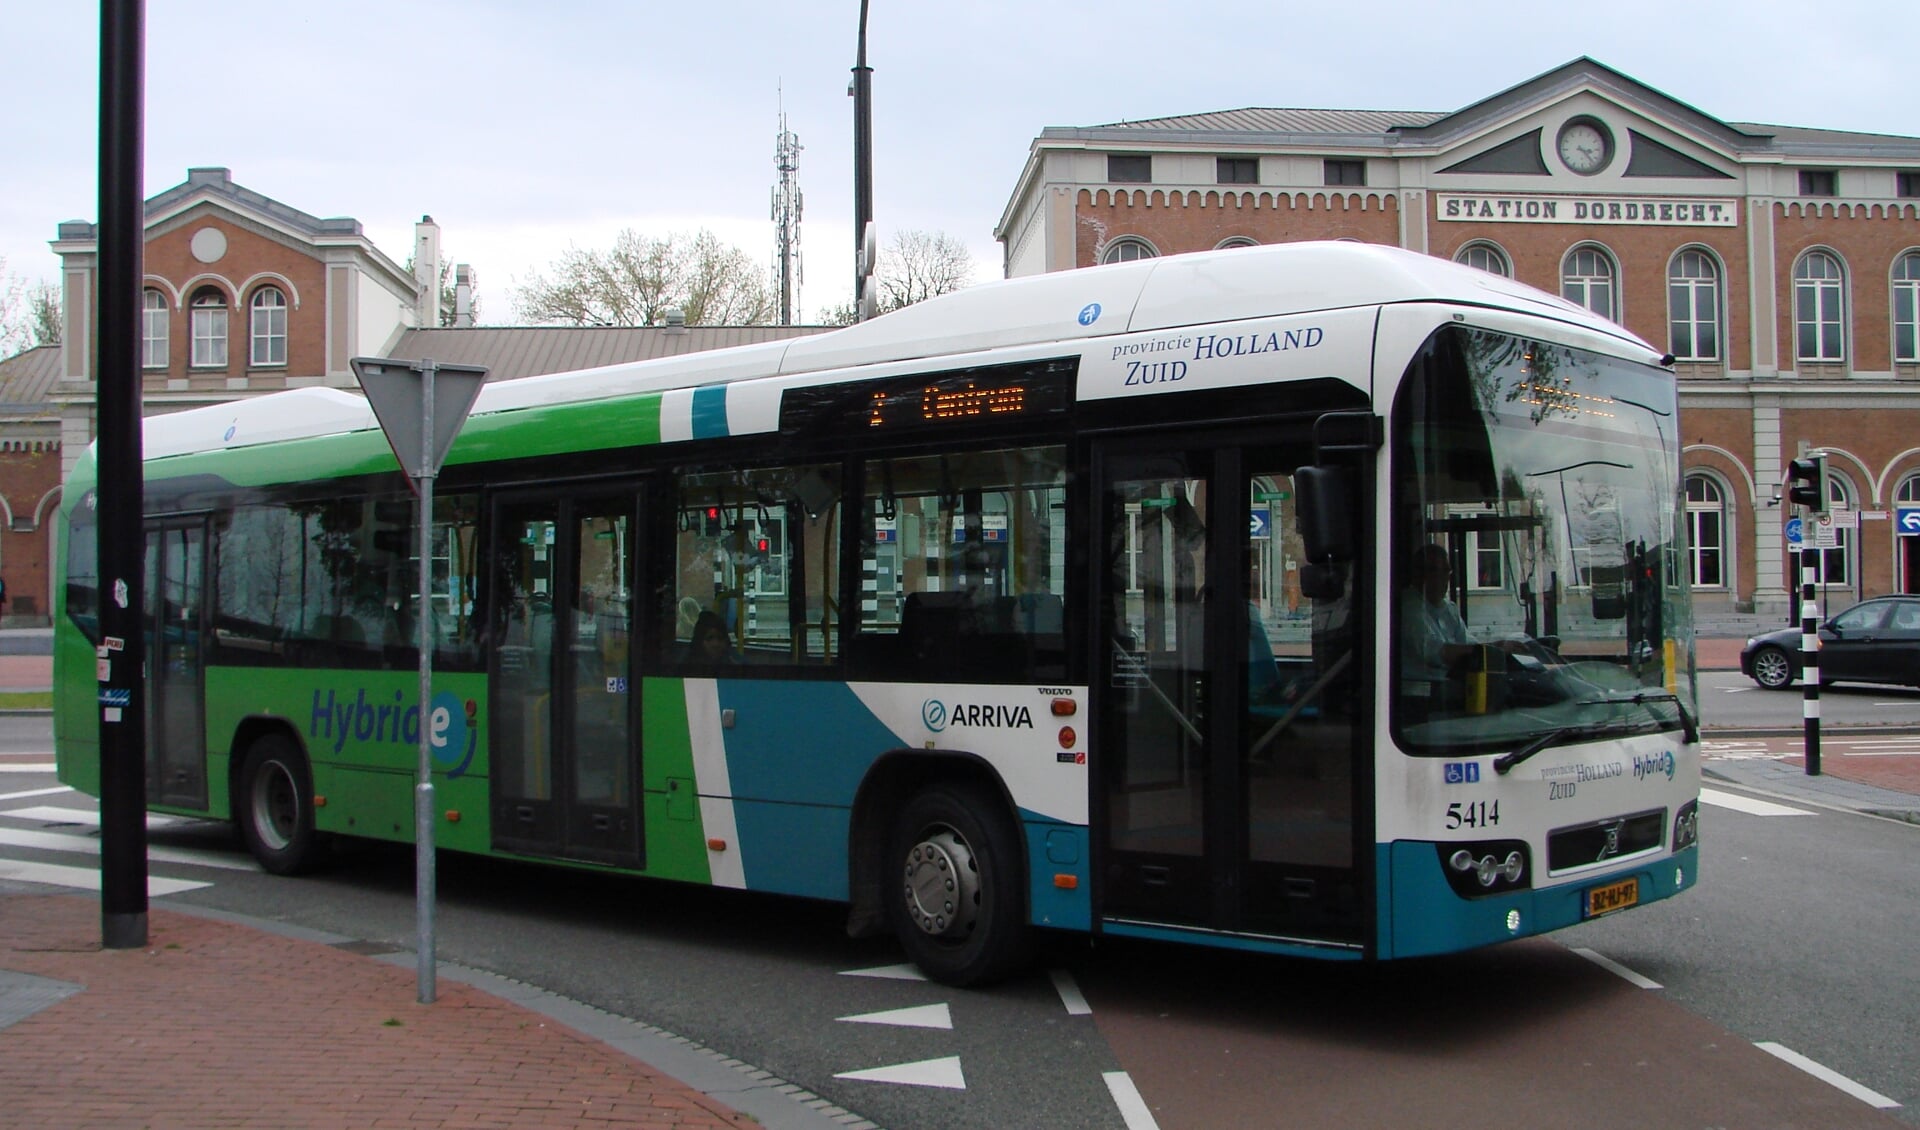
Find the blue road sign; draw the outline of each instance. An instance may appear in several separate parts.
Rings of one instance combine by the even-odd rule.
[[[1271,509],[1266,507],[1253,507],[1250,512],[1249,533],[1249,540],[1268,540],[1271,536]]]
[[[1792,517],[1786,522],[1785,526],[1787,542],[1791,545],[1800,546],[1803,541],[1803,520],[1798,517]]]
[[[1920,535],[1920,507],[1903,507],[1896,510],[1896,529],[1900,535]]]

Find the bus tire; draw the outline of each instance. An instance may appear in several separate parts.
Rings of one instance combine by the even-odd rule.
[[[989,790],[968,782],[942,781],[921,788],[900,811],[890,842],[883,882],[888,913],[896,933],[914,963],[935,980],[955,986],[980,985],[1005,976],[1025,959],[1029,942],[1024,869],[1015,828],[1004,803]]]
[[[240,778],[240,792],[235,807],[242,836],[251,854],[268,873],[290,875],[309,870],[320,860],[324,844],[322,834],[316,830],[310,769],[304,755],[292,740],[281,734],[269,734],[256,739],[248,749]]]

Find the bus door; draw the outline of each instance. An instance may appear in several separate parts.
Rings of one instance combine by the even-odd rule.
[[[642,866],[638,701],[632,674],[636,545],[640,511],[640,490],[630,487],[615,491],[573,491],[503,496],[495,502],[491,679],[492,843],[506,851]]]
[[[189,518],[149,524],[145,532],[143,609],[145,638],[146,692],[147,799],[152,804],[202,809],[208,804],[204,727],[205,559],[206,531],[204,518]],[[131,661],[131,657],[109,652],[112,662]]]
[[[1304,435],[1299,445],[1237,445],[1204,438],[1170,446],[1115,441],[1097,453],[1101,523],[1094,543],[1105,556],[1096,618],[1103,638],[1093,676],[1096,684],[1095,835],[1101,854],[1100,912],[1104,918],[1353,946],[1362,938],[1363,906],[1356,810],[1372,776],[1362,766],[1365,671],[1348,606],[1352,577],[1342,575],[1340,597],[1306,595],[1300,583],[1302,557],[1293,520],[1292,469],[1313,459]]]

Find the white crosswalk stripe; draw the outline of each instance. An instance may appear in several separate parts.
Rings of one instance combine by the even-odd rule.
[[[96,810],[58,806],[32,806],[0,810],[0,848],[86,857],[85,865],[48,862],[0,851],[0,879],[35,883],[95,892],[101,888],[99,827],[101,818]],[[148,863],[236,871],[260,871],[259,865],[244,855],[200,848],[147,844]],[[208,881],[149,874],[148,883],[149,897],[159,897],[209,887]],[[181,818],[147,813],[147,827],[155,829],[187,823]],[[9,795],[10,800],[69,792],[65,787]],[[23,828],[5,821],[38,824],[39,828]]]

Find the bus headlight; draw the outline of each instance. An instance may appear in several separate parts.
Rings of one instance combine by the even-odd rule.
[[[1529,852],[1523,841],[1487,841],[1436,845],[1440,853],[1443,872],[1455,893],[1467,899],[1503,893],[1528,886],[1530,881]]]
[[[1680,808],[1674,820],[1672,842],[1672,850],[1676,853],[1695,844],[1697,839],[1698,800],[1688,802]]]

